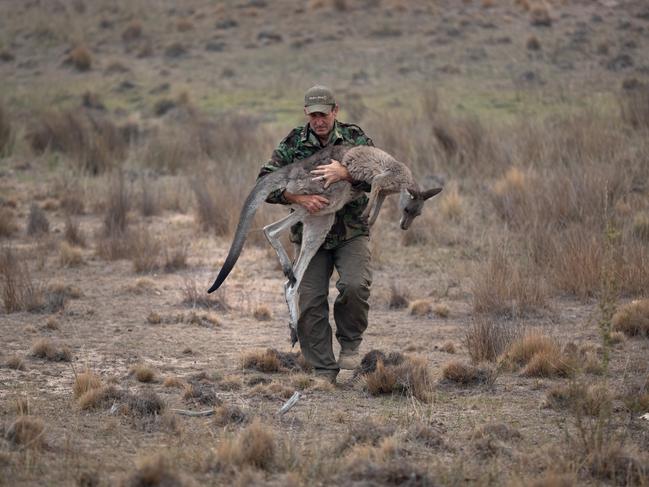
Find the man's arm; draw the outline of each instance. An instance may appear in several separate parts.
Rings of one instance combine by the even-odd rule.
[[[293,142],[294,138],[299,135],[299,128],[292,131],[288,136],[284,138],[273,152],[270,159],[261,169],[258,175],[258,179],[272,172],[293,162],[294,155]],[[286,205],[292,203],[284,197],[284,189],[279,189],[274,191],[267,197],[266,202],[274,204],[282,204]]]

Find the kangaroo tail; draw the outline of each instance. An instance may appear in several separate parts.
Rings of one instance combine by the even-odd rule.
[[[239,220],[232,243],[225,261],[216,279],[207,292],[212,293],[218,289],[228,276],[238,259],[243,248],[247,235],[249,229],[257,209],[265,200],[271,192],[279,188],[286,179],[286,171],[278,170],[264,176],[258,180],[255,186],[246,199],[240,214]]]

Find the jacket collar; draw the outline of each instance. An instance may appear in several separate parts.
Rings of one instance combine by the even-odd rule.
[[[309,124],[307,123],[302,130],[301,136],[301,140],[303,143],[317,147],[322,147],[326,146],[331,145],[335,145],[338,141],[343,139],[340,129],[339,123],[337,120],[334,122],[334,126],[327,142],[324,146],[322,146],[317,136],[310,128]]]

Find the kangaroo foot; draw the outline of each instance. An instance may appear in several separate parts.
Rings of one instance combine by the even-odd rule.
[[[296,278],[294,274],[293,269],[290,267],[286,267],[288,268],[283,268],[283,272],[285,276],[288,280],[289,285],[292,287],[294,286],[296,282]]]

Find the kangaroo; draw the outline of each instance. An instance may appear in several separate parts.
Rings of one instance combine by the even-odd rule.
[[[400,228],[406,230],[421,212],[425,201],[439,193],[443,188],[435,188],[425,191],[421,191],[409,168],[378,148],[367,146],[356,146],[339,145],[327,147],[303,160],[290,164],[268,174],[258,180],[244,203],[231,247],[219,274],[207,293],[211,293],[219,288],[232,270],[242,250],[251,222],[258,207],[272,191],[283,188],[294,194],[321,194],[330,202],[325,208],[314,214],[309,214],[307,210],[298,205],[290,205],[294,210],[285,217],[264,227],[264,234],[277,254],[284,274],[288,279],[285,285],[285,297],[289,310],[289,325],[293,345],[297,342],[298,300],[298,288],[309,263],[324,241],[335,220],[335,213],[346,204],[363,195],[363,191],[356,189],[347,181],[339,181],[324,188],[323,177],[314,177],[310,172],[318,166],[329,164],[331,159],[337,160],[347,168],[353,180],[367,182],[372,186],[367,207],[362,215],[370,226],[375,222],[385,197],[390,194],[401,193],[399,205],[401,211]],[[303,222],[303,233],[299,254],[293,265],[278,236],[297,222]]]

